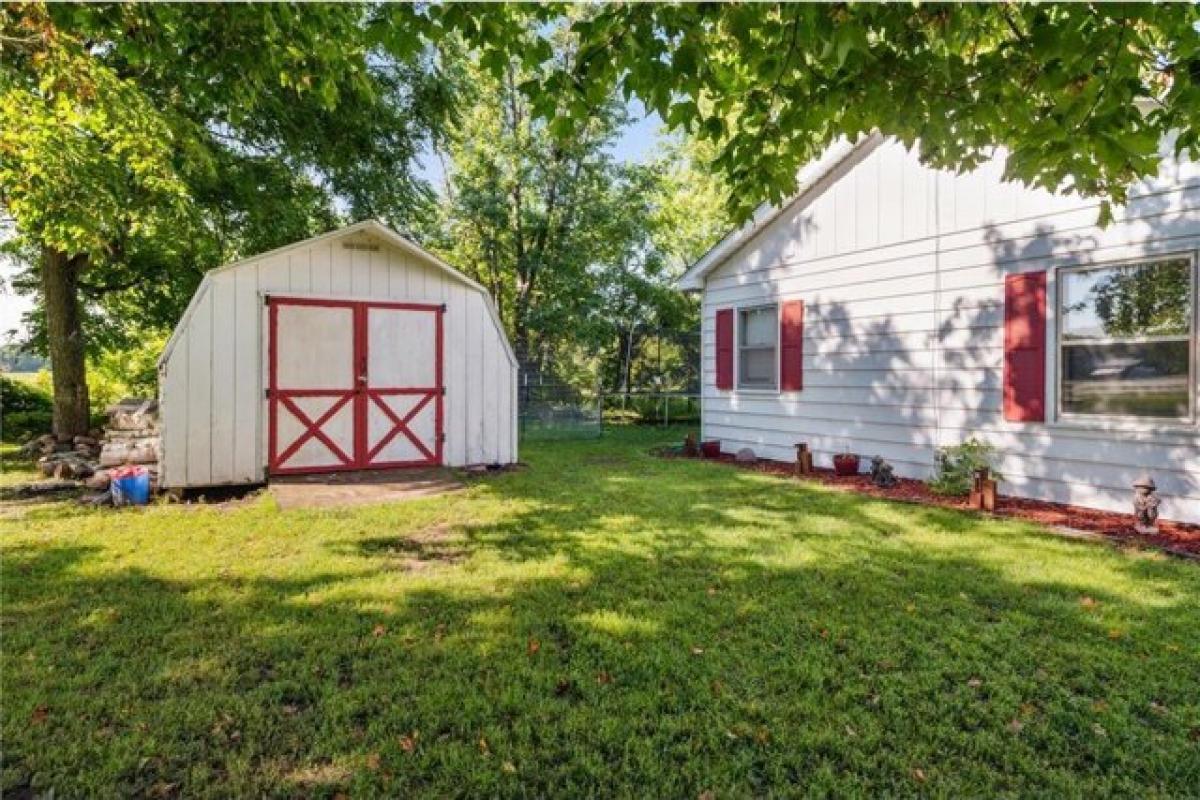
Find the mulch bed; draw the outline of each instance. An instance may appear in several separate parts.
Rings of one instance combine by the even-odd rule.
[[[1200,558],[1200,525],[1162,520],[1158,520],[1159,534],[1150,536],[1135,532],[1133,515],[998,494],[996,515],[1021,519],[1056,527],[1097,534],[1124,544],[1149,547],[1193,558]],[[966,499],[935,494],[924,481],[899,477],[896,485],[886,489],[875,486],[868,475],[838,476],[830,469],[820,467],[804,479],[796,475],[794,463],[760,460],[754,463],[737,462],[732,454],[723,453],[720,457],[709,460],[743,469],[801,480],[813,480],[832,487],[880,498],[960,510],[969,510]],[[684,457],[679,452],[668,449],[659,452],[664,457]]]

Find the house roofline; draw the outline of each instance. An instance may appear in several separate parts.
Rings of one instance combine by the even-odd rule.
[[[838,170],[853,159],[865,157],[885,140],[877,131],[862,137],[855,144],[843,139],[828,147],[820,158],[806,165],[796,176],[800,191],[777,207],[764,203],[757,208],[748,222],[727,234],[694,263],[677,282],[677,287],[684,291],[701,291],[704,287],[706,277],[719,267],[787,211],[812,201],[831,185],[830,177],[839,177]]]

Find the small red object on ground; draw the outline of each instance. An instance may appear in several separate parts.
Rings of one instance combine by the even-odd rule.
[[[709,440],[701,443],[701,455],[705,458],[721,458],[720,442],[717,440]]]
[[[859,458],[856,454],[840,453],[833,456],[834,471],[839,476],[854,476],[859,474]]]

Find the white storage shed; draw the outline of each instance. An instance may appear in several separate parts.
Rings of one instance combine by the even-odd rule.
[[[206,275],[165,348],[159,363],[162,438],[159,485],[170,488],[259,483],[273,475],[419,466],[513,463],[517,458],[516,360],[488,292],[476,283],[378,221],[369,220],[213,270]]]

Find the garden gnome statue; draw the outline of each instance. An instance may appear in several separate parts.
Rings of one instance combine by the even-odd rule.
[[[872,458],[870,469],[870,474],[873,485],[883,488],[888,488],[895,485],[897,481],[894,475],[894,468],[881,456],[878,455]]]
[[[1148,474],[1143,474],[1134,483],[1135,494],[1133,502],[1135,517],[1135,530],[1141,534],[1155,534],[1159,533],[1156,523],[1158,515],[1158,509],[1161,501],[1156,492],[1156,484]]]

